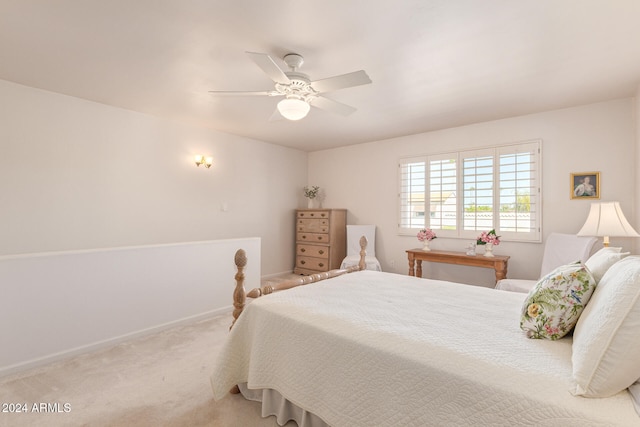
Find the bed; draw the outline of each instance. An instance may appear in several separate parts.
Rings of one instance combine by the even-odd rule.
[[[245,398],[262,401],[263,416],[276,415],[280,425],[293,418],[301,426],[403,426],[450,425],[639,426],[640,419],[630,392],[626,387],[607,396],[590,398],[576,395],[593,393],[576,387],[573,348],[579,332],[556,340],[528,339],[518,325],[526,295],[450,282],[431,280],[361,269],[363,264],[349,271],[334,271],[319,277],[283,284],[282,289],[255,289],[248,293],[257,299],[244,306],[242,253],[240,254],[236,279],[234,323],[227,340],[215,364],[211,380],[214,398],[221,399],[238,385]],[[633,378],[629,385],[640,376],[638,352],[626,354],[623,364]],[[627,353],[638,350],[637,338],[625,336]],[[636,298],[621,310],[636,315],[638,302]],[[620,338],[617,332],[609,335],[609,341]],[[638,335],[638,324],[628,326]],[[631,278],[640,284],[640,272]],[[640,271],[639,257],[633,265]],[[618,374],[606,370],[604,377]],[[597,311],[588,315],[598,320]]]

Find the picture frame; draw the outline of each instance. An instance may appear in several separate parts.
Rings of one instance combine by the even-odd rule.
[[[570,173],[570,195],[571,199],[600,199],[600,172],[582,172],[578,173]]]

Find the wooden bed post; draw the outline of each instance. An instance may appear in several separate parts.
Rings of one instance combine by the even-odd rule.
[[[368,242],[367,238],[363,235],[360,239],[359,241],[360,247],[361,249],[359,255],[360,255],[359,266],[359,271],[366,270],[366,248],[368,244]]]
[[[235,277],[236,285],[233,295],[234,302],[233,319],[232,323],[229,329],[231,329],[244,308],[246,300],[246,294],[244,286],[244,281],[245,277],[244,272],[247,262],[247,258],[246,253],[243,249],[239,249],[236,253],[234,259],[237,270]]]
[[[244,286],[245,275],[244,274],[244,269],[247,263],[247,259],[246,252],[240,248],[235,254],[234,261],[238,272],[235,274],[236,286],[233,295],[234,302],[233,319],[229,329],[231,330],[239,316],[242,312],[244,308],[246,300],[246,294]],[[241,392],[237,384],[230,391],[231,394],[238,394]]]

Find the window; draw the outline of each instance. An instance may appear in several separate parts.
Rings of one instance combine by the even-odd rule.
[[[505,240],[540,241],[541,231],[540,198],[540,157],[541,141],[535,141],[488,148],[401,159],[399,163],[399,233],[412,235],[422,228],[428,227],[438,231],[440,237],[476,238],[480,231],[494,230]]]

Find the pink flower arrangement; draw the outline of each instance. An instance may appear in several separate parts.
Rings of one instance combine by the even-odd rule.
[[[422,242],[426,241],[430,241],[436,238],[437,238],[436,234],[433,230],[429,229],[423,229],[418,232],[417,236],[418,240]]]
[[[500,244],[499,235],[498,237],[496,233],[494,228],[488,232],[484,232],[484,231],[478,236],[476,244],[481,245],[491,244],[495,246]]]

